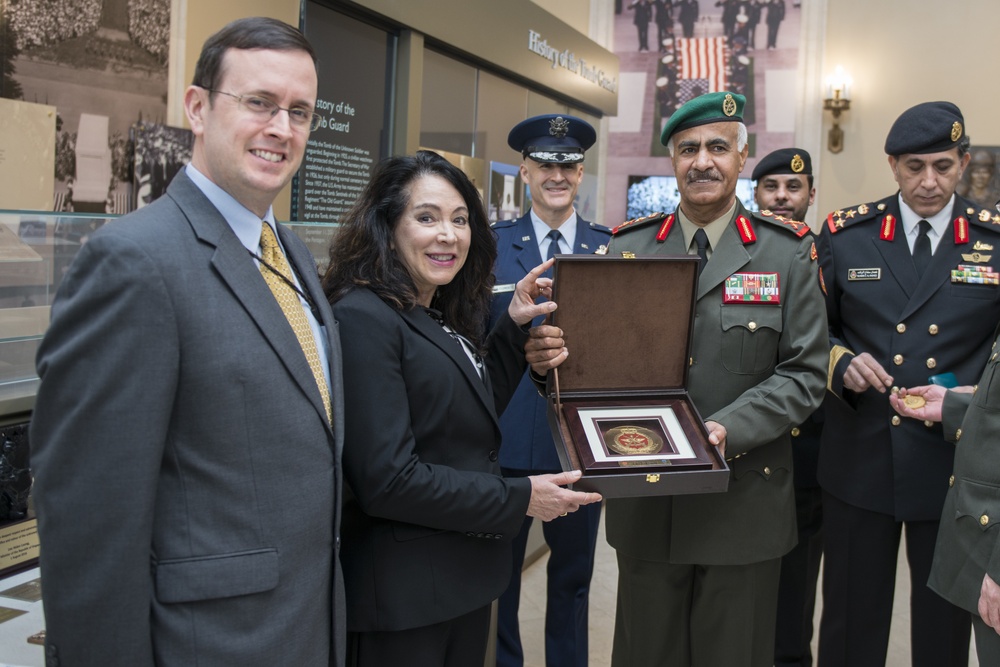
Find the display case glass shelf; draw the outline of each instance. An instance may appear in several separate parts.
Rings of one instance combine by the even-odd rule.
[[[4,210],[0,208],[0,418],[27,412],[32,409],[38,382],[35,366],[37,348],[49,324],[52,300],[72,260],[91,234],[118,215]],[[308,244],[321,270],[327,262],[327,248],[335,225],[320,223],[284,223]]]

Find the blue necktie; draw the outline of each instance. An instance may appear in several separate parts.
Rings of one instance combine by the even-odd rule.
[[[559,247],[559,241],[562,237],[561,233],[557,230],[552,230],[548,233],[546,238],[550,239],[550,243],[548,248],[546,260],[551,259],[558,253],[560,252]]]

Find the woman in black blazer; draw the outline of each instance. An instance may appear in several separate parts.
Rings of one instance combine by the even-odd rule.
[[[503,480],[497,460],[501,437],[497,419],[521,379],[527,362],[540,374],[560,363],[565,356],[560,330],[544,326],[530,334],[526,328],[534,317],[554,310],[555,303],[534,301],[550,294],[550,280],[539,277],[549,264],[540,265],[519,282],[508,313],[486,337],[485,332],[496,247],[479,194],[465,174],[435,153],[421,151],[415,156],[389,158],[380,165],[332,243],[324,285],[340,327],[344,363],[345,439],[343,462],[347,490],[343,509],[341,558],[347,590],[348,664],[360,666],[408,665],[434,667],[484,664],[491,602],[503,592],[510,575],[510,544],[526,514],[547,520],[601,499],[598,494],[573,492],[558,486],[578,480],[579,472]]]

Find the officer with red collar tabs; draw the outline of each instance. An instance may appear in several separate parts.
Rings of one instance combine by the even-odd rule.
[[[824,607],[820,630],[819,663],[825,667],[883,665],[886,659],[900,534],[905,522],[906,550],[911,576],[911,651],[914,665],[968,665],[969,614],[948,603],[926,586],[955,447],[944,441],[940,424],[900,418],[893,410],[888,397],[898,388],[932,384],[944,375],[963,385],[972,385],[982,372],[1000,313],[1000,278],[991,265],[992,250],[1000,243],[1000,227],[993,223],[994,214],[955,194],[955,188],[969,160],[969,141],[960,109],[950,102],[927,102],[904,111],[890,128],[884,148],[900,191],[879,201],[842,208],[829,214],[817,244],[830,327],[829,390],[817,477],[823,489],[824,545]]]
[[[807,419],[791,429],[798,541],[796,547],[782,558],[776,624],[774,666],[779,667],[810,667],[812,663],[811,643],[817,583],[822,552],[822,518],[821,491],[816,478],[823,414],[821,407]],[[761,159],[752,172],[755,200],[764,215],[770,214],[797,221],[803,220],[815,198],[811,159],[808,152],[800,148],[787,148],[774,151]]]
[[[531,192],[531,210],[519,219],[498,222],[492,227],[497,236],[496,284],[489,329],[506,310],[513,293],[513,285],[525,275],[524,266],[534,267],[555,254],[574,253],[591,254],[609,242],[610,229],[581,219],[573,206],[583,174],[585,153],[596,141],[596,130],[585,120],[565,114],[550,114],[529,118],[517,124],[509,133],[508,145],[522,155],[521,178]],[[545,632],[546,667],[586,667],[588,663],[588,604],[601,507],[597,502],[568,515],[542,524],[544,537],[551,550],[548,563]],[[546,416],[547,405],[526,373],[500,419],[502,438],[499,459],[505,478],[562,471]],[[518,623],[521,575],[531,521],[528,517],[512,546],[513,564],[510,583],[498,602],[497,667],[520,667],[525,664]]]
[[[781,557],[796,544],[796,527],[790,430],[815,411],[823,397],[827,354],[827,326],[809,228],[802,222],[746,211],[734,193],[747,156],[747,133],[741,117],[746,98],[728,91],[700,96],[681,107],[666,123],[660,139],[669,149],[681,196],[678,210],[619,225],[607,254],[699,254],[704,258],[699,279],[688,386],[694,404],[706,419],[711,439],[722,450],[732,471],[727,493],[606,500],[607,541],[616,549],[619,569],[618,597],[612,667],[663,665],[769,667],[773,664],[777,592]]]

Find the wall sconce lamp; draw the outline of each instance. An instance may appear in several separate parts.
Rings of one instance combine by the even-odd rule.
[[[824,103],[824,109],[832,112],[833,118],[833,126],[828,133],[828,150],[833,153],[842,153],[844,142],[844,134],[839,125],[839,119],[842,112],[850,109],[850,89],[853,82],[841,66],[837,66],[834,73],[826,78],[826,85]]]

